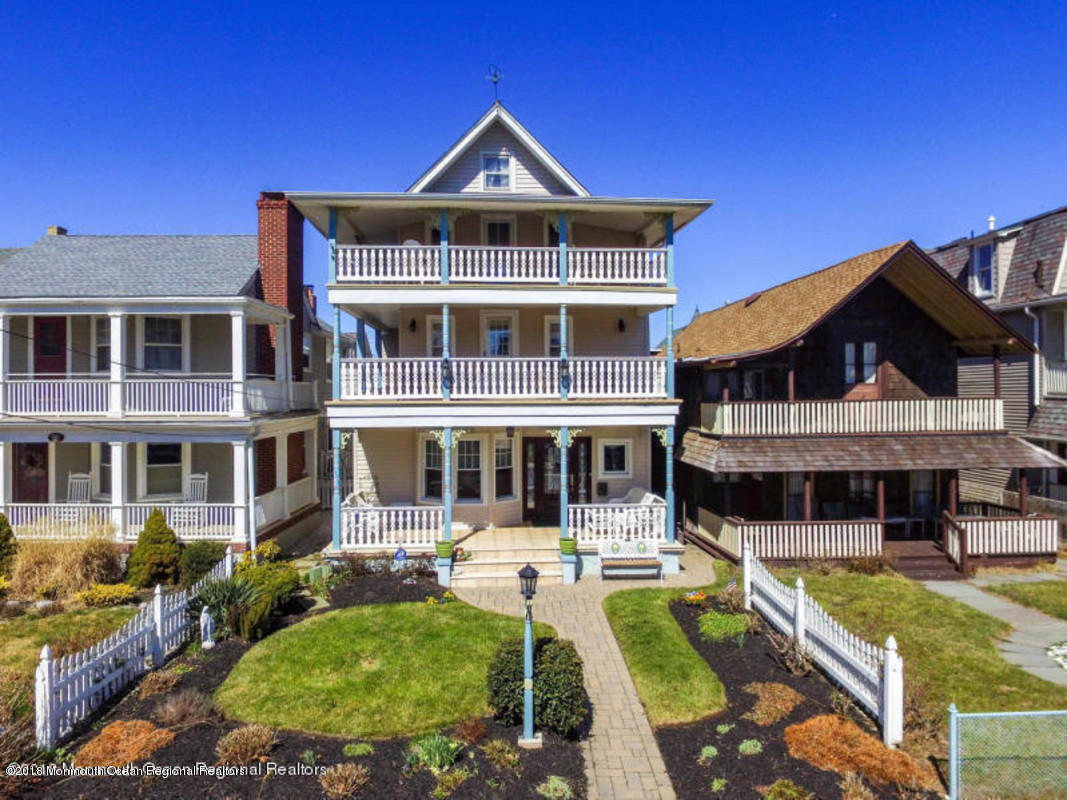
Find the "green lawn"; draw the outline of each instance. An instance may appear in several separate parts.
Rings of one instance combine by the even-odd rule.
[[[1052,580],[1031,583],[1009,583],[992,585],[983,588],[988,591],[996,593],[1023,605],[1033,608],[1052,616],[1067,620],[1067,580]]]
[[[0,621],[0,667],[11,669],[32,676],[39,660],[41,648],[47,643],[55,652],[70,652],[84,648],[114,632],[138,612],[136,606],[70,611],[43,617],[33,612],[17,617]]]
[[[928,590],[916,582],[894,575],[872,577],[847,573],[824,575],[804,573],[806,589],[830,614],[856,634],[881,647],[890,633],[896,636],[905,665],[905,684],[910,690],[927,684],[927,693],[920,701],[934,712],[944,712],[951,701],[962,711],[989,711],[1067,708],[1067,690],[1035,677],[1004,661],[996,647],[996,641],[1010,629],[1005,623]],[[791,585],[795,582],[796,570],[779,573]]]
[[[522,619],[486,612],[457,601],[441,606],[407,603],[360,606],[326,613],[277,632],[254,646],[237,664],[215,695],[220,708],[231,718],[276,727],[365,738],[385,738],[431,731],[474,716],[488,715],[485,681],[489,662],[500,640],[522,636]],[[554,636],[551,627],[535,623],[535,636]]]
[[[685,589],[642,588],[615,592],[604,599],[604,610],[622,651],[640,699],[653,726],[689,723],[719,712],[726,707],[725,689],[708,664],[691,646],[670,611],[669,602],[685,594]],[[716,562],[717,580],[713,586],[702,588],[709,594],[726,584],[730,573],[726,565]]]

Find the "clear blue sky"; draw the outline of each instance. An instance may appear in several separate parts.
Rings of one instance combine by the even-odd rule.
[[[0,246],[28,245],[50,224],[64,224],[74,233],[184,233],[255,232],[255,200],[260,189],[402,190],[487,108],[492,98],[486,65],[500,64],[504,104],[595,194],[711,197],[717,204],[678,238],[679,318],[855,254],[908,237],[928,247],[982,228],[989,213],[1004,223],[1067,203],[1067,14],[1064,3],[822,3],[800,8],[794,4],[554,4],[254,3],[227,5],[64,6],[6,2],[0,8],[0,189]],[[321,239],[308,227],[308,277],[321,285],[327,269]]]

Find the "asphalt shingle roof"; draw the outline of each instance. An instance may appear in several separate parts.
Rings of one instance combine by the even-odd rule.
[[[0,257],[0,297],[227,297],[253,293],[259,267],[257,235],[157,235],[125,236],[63,235],[44,237],[6,258]]]

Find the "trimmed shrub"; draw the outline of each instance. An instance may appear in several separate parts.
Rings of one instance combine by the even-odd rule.
[[[256,590],[258,596],[256,601],[249,606],[239,620],[238,632],[241,637],[249,641],[257,641],[269,632],[273,616],[281,611],[302,587],[298,571],[289,563],[264,563],[244,570],[240,575],[239,580],[246,582]]]
[[[124,583],[114,584],[94,584],[87,590],[75,593],[74,599],[85,606],[95,608],[127,604],[137,601],[137,592],[131,585]]]
[[[21,541],[13,564],[10,593],[18,599],[29,600],[45,599],[67,600],[76,592],[87,590],[94,584],[112,584],[122,579],[121,555],[117,544],[111,540],[94,536],[81,540],[48,541],[44,540]]]
[[[15,556],[17,552],[18,546],[13,531],[5,514],[0,513],[0,576],[10,576]]]
[[[179,562],[180,581],[182,586],[190,586],[207,574],[224,557],[227,545],[223,542],[199,540],[188,543],[182,550]]]
[[[149,515],[127,562],[127,582],[135,586],[146,588],[162,583],[174,583],[178,580],[181,549],[175,533],[167,524],[162,511],[155,507]]]
[[[586,713],[582,661],[571,641],[542,638],[534,642],[534,714],[536,727],[569,736],[580,724]],[[523,715],[523,642],[519,639],[502,641],[490,663],[487,679],[490,706],[499,721],[509,725],[519,724]]]

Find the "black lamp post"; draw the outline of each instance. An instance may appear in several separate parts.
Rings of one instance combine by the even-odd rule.
[[[518,573],[520,581],[520,590],[525,602],[524,653],[524,719],[523,736],[519,743],[522,747],[533,748],[540,747],[540,737],[534,737],[533,661],[532,614],[532,600],[536,592],[538,572],[529,562]]]

